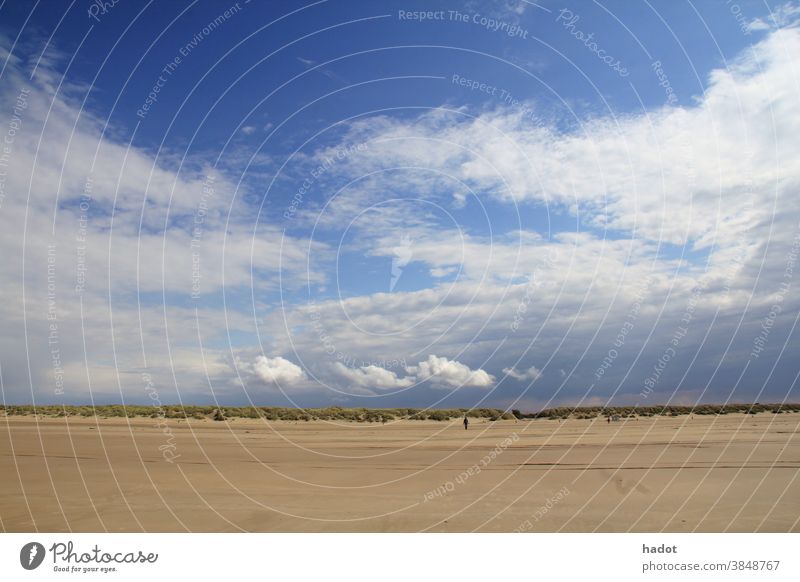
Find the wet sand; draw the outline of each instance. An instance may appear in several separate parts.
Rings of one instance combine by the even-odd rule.
[[[33,417],[0,418],[0,526],[8,532],[55,531],[279,531],[459,532],[468,531],[630,531],[777,532],[800,531],[800,413],[629,419],[609,424],[604,420],[475,421],[466,432],[460,422],[402,421],[385,425],[313,422],[210,421],[168,421],[166,434],[153,419],[37,419]]]

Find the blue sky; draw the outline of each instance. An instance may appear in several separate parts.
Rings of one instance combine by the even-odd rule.
[[[7,150],[0,213],[7,259],[0,271],[5,306],[0,309],[0,372],[5,402],[145,402],[148,373],[164,402],[282,405],[423,406],[493,406],[528,409],[564,404],[792,401],[797,364],[795,273],[798,235],[798,69],[800,7],[791,2],[522,2],[152,2],[146,5],[121,0],[117,4],[86,2],[0,5],[0,85]]]

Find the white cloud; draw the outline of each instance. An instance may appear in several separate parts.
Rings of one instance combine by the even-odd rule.
[[[402,175],[407,189],[443,205],[466,196],[454,184],[458,179],[495,200],[524,202],[522,213],[545,201],[549,210],[580,212],[585,222],[630,233],[630,240],[604,238],[603,232],[557,233],[547,238],[527,231],[493,238],[439,226],[423,213],[387,212],[371,214],[360,239],[370,257],[394,258],[401,226],[414,239],[414,256],[435,278],[459,273],[458,279],[415,292],[384,293],[317,301],[322,325],[337,348],[365,361],[377,361],[375,354],[461,354],[468,348],[470,362],[485,362],[501,340],[506,342],[487,368],[508,366],[533,345],[535,360],[578,382],[586,381],[607,352],[636,299],[637,282],[654,275],[635,323],[642,345],[630,340],[619,352],[640,353],[641,366],[653,366],[687,308],[692,289],[702,277],[708,282],[690,321],[693,333],[709,331],[709,342],[695,365],[714,367],[722,356],[711,347],[751,341],[750,328],[768,313],[798,222],[800,126],[795,55],[800,54],[800,31],[794,28],[772,32],[730,66],[710,73],[704,92],[693,104],[618,117],[599,115],[566,133],[555,126],[534,128],[514,110],[436,112],[413,119],[371,118],[352,124],[342,143],[369,143],[331,168],[329,174],[348,180],[385,167],[417,165],[428,169]],[[325,244],[285,236],[275,225],[249,226],[223,220],[235,188],[220,170],[203,228],[200,263],[202,295],[220,291],[255,299],[243,314],[232,301],[226,309],[184,307],[144,302],[140,310],[131,294],[165,295],[166,303],[191,289],[192,253],[189,225],[197,208],[207,165],[199,158],[177,171],[174,157],[131,147],[102,130],[103,123],[50,92],[51,80],[38,84],[13,69],[19,61],[11,58],[1,87],[4,100],[12,105],[22,85],[33,89],[16,138],[2,211],[0,294],[11,299],[0,304],[0,349],[6,394],[27,399],[27,355],[18,338],[28,334],[33,381],[30,392],[52,399],[52,364],[47,343],[46,242],[57,244],[58,318],[69,399],[86,400],[86,378],[112,394],[121,375],[123,392],[145,397],[138,372],[145,352],[149,366],[163,372],[159,386],[164,393],[177,375],[181,389],[205,385],[207,372],[216,391],[227,386],[233,376],[227,350],[219,348],[229,330],[238,338],[259,329],[270,343],[266,353],[301,354],[303,366],[324,380],[343,379],[366,391],[404,387],[425,379],[438,386],[490,387],[495,380],[487,371],[432,355],[402,375],[373,365],[354,369],[331,365],[308,309],[287,293],[284,312],[263,292],[302,281],[308,269],[313,283],[328,280],[315,263],[332,252]],[[337,227],[396,187],[397,174],[378,173],[335,198],[321,224]],[[73,295],[78,215],[75,207],[92,166],[94,187],[88,233],[86,294]],[[249,354],[242,371],[261,382],[310,385],[304,370],[287,359]],[[687,243],[697,249],[714,249],[707,265],[665,252],[661,242]],[[505,367],[506,375],[532,377],[534,371]],[[783,314],[796,313],[797,299],[787,295]],[[25,281],[21,281],[24,229],[27,233]],[[302,225],[301,213],[316,210],[310,198],[293,224]],[[139,213],[147,199],[143,231],[139,233]],[[162,229],[171,197],[170,229]],[[623,369],[623,354],[606,377]],[[122,371],[94,363],[115,361]],[[108,220],[115,197],[113,235]],[[234,207],[234,217],[245,214],[245,205]],[[519,316],[518,330],[509,326]]]
[[[500,108],[475,114],[464,109],[436,110],[411,120],[378,116],[352,122],[342,143],[367,143],[370,147],[341,162],[332,171],[354,177],[390,167],[417,167],[429,170],[402,173],[411,190],[428,199],[464,196],[456,180],[505,202],[531,202],[577,214],[591,226],[634,233],[649,240],[707,248],[714,244],[733,245],[740,241],[742,230],[769,219],[769,205],[761,203],[767,195],[785,198],[791,181],[800,179],[800,165],[795,152],[800,150],[800,110],[796,107],[797,89],[796,54],[800,54],[800,28],[781,28],[731,62],[727,68],[712,71],[701,96],[680,95],[682,106],[663,106],[643,113],[615,117],[613,113],[584,120],[573,130],[565,132],[554,126],[533,126],[518,109]],[[333,224],[340,220],[336,209],[348,214],[353,206],[364,208],[394,187],[397,174],[385,172],[371,176],[327,208]],[[385,223],[371,225],[377,232]]]
[[[253,370],[256,377],[266,384],[275,384],[279,385],[288,384],[293,384],[306,379],[306,374],[300,367],[285,358],[279,356],[272,358],[261,355],[257,358],[253,365]]]
[[[0,295],[8,299],[0,304],[0,347],[5,395],[9,400],[26,402],[33,396],[49,403],[57,396],[71,402],[87,402],[91,392],[135,402],[147,398],[140,374],[146,370],[157,387],[162,402],[176,402],[180,391],[188,398],[209,398],[209,383],[217,395],[236,389],[229,351],[219,346],[226,333],[253,334],[255,322],[251,314],[242,315],[233,302],[226,311],[215,300],[223,289],[230,294],[256,286],[260,292],[273,292],[280,284],[289,289],[307,281],[322,282],[322,274],[307,273],[309,248],[317,260],[325,255],[324,245],[285,235],[277,225],[261,225],[254,234],[251,209],[241,200],[248,188],[231,182],[223,166],[212,169],[214,157],[189,151],[184,158],[165,147],[156,153],[119,137],[124,132],[80,106],[86,87],[74,84],[55,68],[64,62],[43,58],[32,80],[23,59],[11,58],[0,80],[0,98],[13,106],[26,88],[18,128],[8,152],[9,170],[0,184],[0,244],[7,258],[0,263]],[[51,246],[54,254],[56,301],[61,366],[64,370],[64,396],[53,392],[53,365],[47,345],[47,270],[33,265],[46,265]],[[200,300],[187,307],[194,280],[199,286]],[[15,365],[30,357],[31,378],[26,367]],[[27,333],[29,346],[20,345],[17,338]],[[23,285],[28,299],[22,302]]]
[[[532,381],[536,380],[542,376],[542,372],[534,366],[527,369],[519,371],[512,367],[503,369],[503,373],[517,380],[522,381],[528,380]]]
[[[395,372],[384,368],[373,365],[364,366],[356,368],[351,368],[344,365],[340,362],[336,362],[333,367],[335,372],[340,376],[358,387],[372,389],[384,389],[401,388],[410,386],[414,383],[415,379],[409,376],[399,378]]]
[[[793,2],[787,2],[783,4],[775,6],[768,17],[753,19],[747,26],[747,31],[762,31],[786,27],[797,26],[800,19],[800,5]]]
[[[466,365],[457,361],[433,355],[429,355],[427,360],[420,362],[415,366],[409,366],[405,369],[406,375],[400,378],[394,371],[378,366],[372,365],[353,368],[345,366],[340,362],[336,362],[332,367],[337,375],[359,388],[378,389],[406,388],[419,382],[430,381],[434,386],[465,387],[477,387],[486,388],[492,385],[495,378],[482,369],[472,370]]]
[[[597,115],[570,132],[551,127],[534,127],[511,108],[471,114],[467,110],[437,111],[410,120],[375,116],[351,124],[341,144],[368,143],[368,147],[330,169],[345,181],[376,172],[332,201],[321,220],[334,229],[393,189],[398,174],[380,171],[394,166],[427,168],[402,174],[411,192],[446,207],[459,192],[451,178],[464,181],[482,194],[507,202],[524,202],[520,212],[547,201],[549,211],[577,213],[595,229],[551,234],[548,241],[535,233],[490,238],[427,222],[424,213],[376,212],[358,233],[366,255],[391,258],[401,228],[414,239],[414,260],[426,265],[434,277],[461,269],[458,279],[415,292],[361,296],[319,302],[327,330],[337,344],[367,360],[371,353],[459,353],[469,346],[471,361],[482,361],[509,332],[509,324],[523,307],[521,324],[506,340],[507,366],[536,339],[536,362],[562,352],[585,355],[579,364],[560,357],[553,368],[567,381],[586,381],[606,355],[633,303],[643,301],[635,323],[648,345],[626,348],[648,369],[656,359],[673,322],[683,318],[693,287],[703,281],[702,301],[691,321],[697,333],[713,328],[708,336],[741,341],[742,323],[759,319],[783,267],[800,217],[795,200],[800,189],[800,111],[797,107],[797,72],[793,54],[800,54],[800,30],[777,30],[722,69],[712,71],[701,96],[680,95],[683,106],[662,107],[617,118]],[[286,315],[299,331],[292,341],[323,358],[313,334],[303,338],[302,326],[309,321],[302,305]],[[637,287],[652,276],[643,299],[637,299]],[[432,365],[408,368],[420,379]],[[586,374],[572,367],[581,364],[591,368]]]
[[[486,388],[492,385],[495,378],[482,369],[472,370],[463,363],[443,357],[438,357],[434,355],[429,355],[427,360],[408,368],[409,373],[413,374],[420,380],[428,380],[435,384],[441,384],[446,386],[457,387],[461,386]]]

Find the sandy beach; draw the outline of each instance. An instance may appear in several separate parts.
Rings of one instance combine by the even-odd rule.
[[[505,532],[516,531],[619,532],[630,531],[707,532],[800,531],[800,414],[718,415],[629,419],[612,423],[602,420],[475,421],[466,432],[460,422],[401,421],[384,425],[348,423],[184,420],[167,422],[166,431],[149,418],[119,419],[9,417],[0,419],[0,525],[7,532],[56,531],[108,531],[112,532],[231,531]]]

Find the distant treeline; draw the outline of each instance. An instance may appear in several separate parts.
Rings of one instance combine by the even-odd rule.
[[[685,406],[659,405],[643,407],[639,406],[601,407],[566,407],[550,408],[534,413],[523,413],[518,410],[512,410],[513,415],[518,419],[527,418],[535,419],[539,418],[558,419],[576,418],[581,419],[590,419],[600,417],[618,416],[622,418],[641,416],[641,417],[662,416],[677,416],[693,414],[702,415],[723,415],[731,413],[740,413],[755,414],[767,412],[780,413],[800,412],[800,404],[754,404],[737,403],[724,405],[712,404],[700,404],[692,406]]]
[[[220,421],[239,418],[294,421],[331,420],[362,422],[386,422],[401,419],[446,421],[465,417],[487,419],[492,421],[514,419],[593,419],[599,417],[619,416],[620,418],[661,416],[700,415],[722,415],[732,413],[781,413],[800,412],[800,404],[730,404],[722,405],[706,404],[693,406],[603,407],[563,407],[546,409],[539,412],[525,413],[515,409],[511,413],[492,408],[466,409],[433,409],[399,408],[380,409],[331,407],[321,408],[249,407],[186,406],[175,405],[145,406],[100,405],[96,406],[62,406],[58,405],[36,406],[29,405],[9,406],[0,405],[0,415],[37,415],[49,417],[63,417],[67,416],[112,418],[116,417],[129,418],[142,417],[176,419],[208,419]]]
[[[402,408],[380,409],[331,407],[322,408],[245,407],[187,406],[173,405],[151,406],[130,406],[114,405],[86,406],[61,406],[57,405],[39,406],[26,405],[16,406],[0,406],[0,411],[5,411],[5,415],[40,415],[54,417],[74,416],[107,418],[120,417],[143,417],[177,419],[185,418],[223,420],[239,418],[298,421],[325,420],[341,420],[359,422],[385,422],[401,419],[446,421],[467,416],[471,418],[485,418],[490,420],[513,419],[512,414],[498,409],[487,408],[473,409],[430,409]]]

